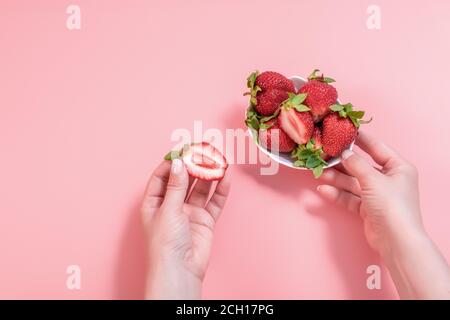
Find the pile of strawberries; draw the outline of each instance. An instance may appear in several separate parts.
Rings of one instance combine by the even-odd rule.
[[[362,120],[365,111],[354,111],[351,103],[341,105],[337,103],[338,94],[336,89],[329,83],[336,82],[331,78],[318,75],[319,70],[314,70],[308,78],[307,83],[297,90],[291,80],[276,72],[268,71],[260,73],[257,71],[252,73],[247,80],[247,87],[251,90],[245,94],[250,96],[250,105],[247,111],[246,125],[253,130],[261,145],[270,151],[275,152],[291,153],[294,165],[311,169],[317,178],[321,175],[328,159],[339,156],[355,139],[360,124],[369,122]]]

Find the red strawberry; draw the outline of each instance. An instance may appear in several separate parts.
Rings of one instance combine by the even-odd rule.
[[[338,112],[333,112],[325,117],[323,121],[322,132],[322,137],[323,151],[327,154],[333,157],[339,156],[354,140],[357,134],[357,129],[349,117],[341,117]]]
[[[257,70],[249,76],[247,80],[247,86],[251,91],[245,94],[251,95],[250,102],[251,106],[262,116],[269,116],[275,113],[281,103],[288,98],[287,92],[295,92],[295,88],[293,82],[277,72],[267,71],[260,74]]]
[[[313,133],[312,138],[314,141],[314,150],[317,150],[321,148],[322,146],[322,135],[321,131],[319,127],[314,127],[314,129]]]
[[[196,178],[209,181],[222,179],[228,166],[228,164],[225,158],[218,149],[206,142],[202,142],[198,143],[192,143],[191,145],[187,145],[180,151],[173,151],[166,155],[165,160],[171,160],[175,158],[181,158],[184,163],[187,170],[190,175]]]
[[[283,103],[278,119],[280,126],[287,135],[298,144],[302,144],[306,143],[311,139],[314,127],[313,119],[310,113],[306,111],[310,110],[302,103],[306,96],[302,94],[297,95],[290,94],[290,98]]]
[[[322,74],[322,76],[316,76],[316,72],[320,70],[315,70],[308,78],[309,81],[299,89],[298,93],[306,93],[307,96],[304,102],[307,106],[311,108],[311,113],[313,116],[314,122],[318,122],[323,119],[324,116],[330,112],[329,107],[335,103],[337,99],[338,95],[336,90],[333,86],[328,83],[335,81],[330,78],[324,78]]]
[[[261,145],[270,151],[274,149],[273,151],[286,152],[290,152],[296,147],[296,143],[281,129],[277,120],[278,119],[273,119],[265,123],[266,126],[270,126],[266,129],[259,129],[259,140]],[[278,139],[278,149],[277,146],[277,141],[272,139]]]
[[[266,71],[259,74],[256,78],[256,85],[261,88],[261,90],[275,89],[279,89],[288,92],[295,92],[295,88],[293,82],[281,74],[276,72],[270,71]]]
[[[358,128],[359,128],[360,124],[368,124],[372,119],[367,120],[363,120],[365,112],[363,111],[357,111],[353,110],[353,106],[350,102],[344,105],[338,104],[333,104],[330,108],[333,112],[324,118],[322,126],[322,137],[323,151],[331,156],[338,156],[345,149],[349,146],[356,137]]]
[[[319,127],[315,127],[313,133],[312,139],[314,140],[314,150],[318,150],[321,148],[323,148],[322,139],[322,132],[320,128]],[[324,152],[323,152],[319,155],[325,160],[326,160],[330,158],[330,156]]]
[[[286,91],[278,89],[269,89],[258,93],[256,97],[257,102],[255,108],[258,113],[264,116],[269,116],[275,113],[278,108],[279,108],[280,104],[288,98],[288,94]]]

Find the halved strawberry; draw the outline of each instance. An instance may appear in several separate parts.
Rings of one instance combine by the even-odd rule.
[[[312,136],[312,140],[314,145],[313,148],[315,151],[320,150],[323,148],[322,137],[322,132],[320,128],[318,127],[314,127],[313,135]],[[327,160],[331,157],[328,155],[322,150],[321,154],[319,155],[323,158],[321,159]]]
[[[181,158],[184,163],[187,170],[190,175],[198,179],[211,181],[212,180],[218,180],[222,179],[228,166],[226,159],[220,151],[210,144],[206,142],[202,142],[198,143],[193,143],[189,145],[185,145],[181,151],[170,151],[165,157],[166,160],[172,160],[175,158]]]
[[[261,145],[270,151],[287,152],[291,152],[296,146],[296,144],[284,131],[280,129],[279,124],[277,119],[273,119],[263,124],[265,126],[260,127],[259,134],[259,141]]]
[[[298,144],[302,144],[306,143],[311,139],[314,127],[314,123],[308,107],[302,104],[306,97],[306,94],[289,94],[290,97],[282,104],[280,113],[278,119],[280,126],[287,135]]]

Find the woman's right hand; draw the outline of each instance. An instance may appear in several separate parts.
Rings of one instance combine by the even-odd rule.
[[[318,192],[327,199],[338,204],[342,205],[352,212],[359,213],[363,220],[365,235],[370,246],[380,253],[388,267],[401,298],[439,298],[450,299],[450,270],[446,261],[426,233],[421,220],[418,185],[418,174],[416,168],[383,143],[361,131],[356,141],[357,145],[364,151],[378,164],[379,168],[372,166],[366,159],[354,152],[347,150],[342,155],[342,164],[336,169],[326,170],[322,176],[323,185],[319,185]]]
[[[360,132],[356,141],[357,145],[368,154],[379,165],[380,169],[375,168],[365,159],[352,151],[346,150],[342,155],[342,166],[332,170],[325,170],[321,180],[328,185],[319,185],[318,190],[325,198],[343,205],[353,212],[360,214],[364,222],[364,227],[367,240],[370,246],[382,254],[391,250],[392,239],[407,235],[424,233],[420,212],[417,169],[384,144],[363,132]]]

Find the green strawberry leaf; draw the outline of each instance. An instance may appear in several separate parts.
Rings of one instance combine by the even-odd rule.
[[[280,112],[280,108],[278,108],[274,113],[274,114],[270,116],[262,117],[260,120],[261,123],[267,122],[278,116]]]
[[[260,126],[259,122],[257,118],[258,117],[251,117],[246,120],[246,125],[251,128],[257,131],[259,130]]]
[[[353,105],[350,103],[346,103],[348,104],[344,104],[343,106],[346,113],[353,111]]]
[[[359,111],[353,110],[353,105],[350,103],[348,103],[343,105],[339,104],[335,104],[331,106],[330,107],[331,110],[339,113],[340,117],[345,117],[343,118],[349,117],[352,122],[356,128],[360,128],[360,124],[364,124],[369,123],[372,119],[372,118],[368,120],[362,120],[363,116],[364,118],[365,112],[363,111]]]
[[[257,69],[256,71],[251,73],[247,79],[247,87],[252,90],[254,90],[253,89],[255,85],[256,79],[259,74],[259,72]]]
[[[323,78],[323,82],[327,83],[331,83],[336,82],[333,78],[325,77]]]
[[[304,149],[300,151],[298,155],[298,158],[302,160],[307,160],[312,154],[311,150],[305,149]]]
[[[344,110],[344,106],[339,104],[335,104],[331,106],[330,105],[330,109],[333,111],[338,112],[342,110]]]
[[[303,104],[298,104],[300,105],[294,105],[294,108],[299,112],[306,112],[312,110],[309,107]]]
[[[300,104],[306,99],[307,95],[306,93],[296,94],[291,100],[291,103],[296,104]]]
[[[309,157],[306,162],[306,167],[311,169],[321,164],[320,156],[319,158],[317,155],[313,155]]]
[[[287,101],[294,98],[296,95],[295,93],[289,92],[288,93],[288,99],[284,101]]]
[[[308,94],[304,93],[300,94],[288,93],[288,99],[287,99],[282,103],[282,107],[287,108],[294,108],[299,112],[305,112],[310,111],[310,108],[302,103],[306,98]]]
[[[173,150],[169,152],[164,156],[165,161],[166,160],[174,160],[174,159],[182,157],[181,156],[181,150]]]
[[[321,70],[317,69],[314,69],[314,71],[308,76],[308,80],[312,80],[317,78],[319,77],[315,74]]]
[[[252,117],[257,115],[257,114],[253,107],[249,107],[247,110],[246,114],[247,118]]]
[[[323,171],[323,165],[319,165],[317,166],[312,169],[314,177],[317,179],[318,178],[322,175]]]
[[[360,124],[360,120],[364,115],[364,111],[348,111],[347,114],[356,128],[359,128]]]
[[[360,127],[360,123],[358,119],[356,118],[350,117],[350,119],[355,127],[358,128]]]
[[[309,150],[313,150],[314,148],[314,140],[312,139],[306,144],[306,148]]]
[[[305,166],[305,162],[301,160],[296,160],[293,164],[294,166],[299,167],[303,167]]]
[[[294,166],[298,166],[305,167],[312,170],[315,177],[317,178],[322,174],[324,166],[328,163],[322,159],[321,155],[323,151],[322,148],[314,149],[314,140],[312,139],[307,143],[302,145],[298,145],[291,153],[291,157],[295,160],[294,162]]]
[[[348,111],[347,114],[350,118],[362,119],[364,116],[365,112],[363,111],[356,111],[350,110],[352,111]]]
[[[250,104],[251,106],[255,106],[257,103],[256,97],[258,92],[261,91],[261,88],[254,83],[256,83],[256,79],[259,74],[259,71],[254,71],[256,72],[251,73],[249,77],[247,79],[247,86],[250,90],[250,92],[248,92],[244,93],[244,97],[246,95],[250,95]]]
[[[308,77],[308,80],[317,80],[328,84],[329,83],[337,82],[332,78],[328,77],[324,77],[324,75],[323,74],[319,75],[317,75],[317,72],[321,71],[319,69],[315,69]]]
[[[264,130],[266,130],[273,126],[273,123],[269,124],[265,123],[261,123],[260,121],[259,128],[259,129]]]

